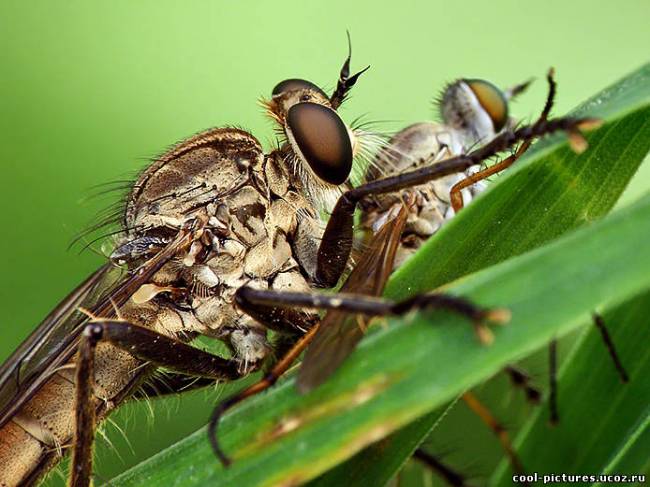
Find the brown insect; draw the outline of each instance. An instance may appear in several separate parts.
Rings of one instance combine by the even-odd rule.
[[[351,313],[376,314],[401,311],[419,303],[390,303],[357,295],[318,295],[312,289],[333,287],[346,269],[353,243],[353,215],[357,204],[369,196],[403,190],[469,168],[520,141],[558,131],[575,131],[590,120],[559,118],[504,132],[482,148],[436,165],[350,187],[348,183],[354,156],[363,150],[363,134],[348,128],[335,111],[363,71],[350,76],[348,55],[335,90],[329,97],[310,81],[291,79],[277,85],[265,107],[279,126],[284,139],[277,149],[266,154],[255,137],[240,129],[218,128],[205,131],[174,146],[145,169],[129,191],[122,217],[122,229],[110,261],[71,293],[1,367],[0,374],[0,487],[34,484],[71,449],[70,486],[87,486],[92,476],[92,446],[96,424],[149,380],[155,382],[154,371],[160,366],[174,373],[167,381],[180,390],[195,376],[209,382],[237,379],[259,368],[274,354],[280,356],[320,321],[317,313],[308,309],[335,309]],[[423,298],[425,305],[451,307],[478,321],[491,315],[457,297]],[[199,334],[225,341],[233,354],[229,359],[214,355],[187,344]],[[271,344],[266,336],[269,329],[278,332],[279,339]],[[332,211],[324,230],[320,214]]]

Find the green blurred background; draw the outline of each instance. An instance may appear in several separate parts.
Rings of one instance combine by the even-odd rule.
[[[546,88],[542,78],[550,65],[556,68],[559,91],[555,114],[561,114],[648,60],[650,4],[647,0],[615,2],[593,1],[482,1],[318,2],[296,1],[254,2],[197,1],[27,2],[1,0],[0,5],[0,146],[2,223],[0,305],[0,359],[4,359],[56,303],[103,260],[96,253],[67,248],[74,235],[91,223],[96,212],[116,200],[117,195],[87,199],[95,184],[129,178],[168,145],[207,127],[234,124],[248,129],[270,147],[274,132],[255,101],[285,77],[305,77],[331,90],[346,52],[345,29],[351,30],[353,44],[353,70],[371,64],[341,112],[348,122],[362,113],[388,131],[435,116],[431,101],[445,83],[461,76],[486,78],[504,87],[534,76],[538,80],[514,108],[515,116],[533,117],[542,106]],[[118,453],[100,441],[98,472],[104,480],[204,424],[217,391],[154,405],[153,420],[147,406],[129,406],[112,416],[130,439],[134,452],[110,426],[109,435]],[[469,466],[470,473],[485,474],[480,458],[498,457],[498,444],[482,434],[479,421],[460,411],[451,415],[440,430],[438,446],[449,452],[469,446],[476,449],[477,465]],[[493,406],[507,411],[512,400],[502,379],[495,380],[480,391]],[[646,162],[623,199],[630,202],[649,187],[650,167]]]

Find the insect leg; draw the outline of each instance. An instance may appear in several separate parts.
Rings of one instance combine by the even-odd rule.
[[[93,444],[96,425],[95,416],[95,408],[93,403],[94,375],[95,349],[100,339],[101,335],[97,333],[97,329],[92,325],[85,328],[81,336],[79,344],[75,378],[76,388],[76,395],[75,400],[76,404],[75,419],[74,444],[71,462],[70,476],[68,486],[73,487],[85,487],[90,485],[92,473]]]
[[[433,471],[450,485],[456,487],[466,487],[465,479],[462,475],[443,463],[434,456],[427,452],[423,448],[419,447],[413,454],[412,457]]]
[[[193,347],[182,342],[148,329],[123,321],[94,319],[84,329],[81,336],[76,371],[76,421],[74,439],[74,447],[69,486],[74,487],[86,487],[90,484],[92,468],[92,450],[95,427],[95,412],[93,403],[95,349],[100,341],[108,342],[140,359],[172,370],[178,373],[215,380],[235,380],[249,371],[242,371],[240,361],[226,359]]]
[[[110,343],[126,351],[137,358],[179,373],[196,377],[204,377],[219,380],[235,380],[242,377],[241,364],[239,360],[224,358],[202,350],[149,329],[119,320],[100,320],[87,325],[96,330],[102,340]]]
[[[619,375],[621,382],[626,383],[629,381],[629,377],[624,367],[623,366],[619,356],[616,351],[613,340],[611,338],[605,325],[603,318],[599,314],[595,313],[593,315],[593,322],[600,332],[603,341]]]
[[[401,315],[413,310],[424,309],[446,309],[465,316],[473,322],[481,341],[490,342],[492,338],[489,331],[483,325],[488,321],[499,323],[507,322],[509,318],[509,311],[502,309],[487,309],[479,307],[464,298],[438,293],[417,295],[402,301],[394,301],[384,298],[348,293],[338,293],[326,294],[291,292],[264,290],[243,287],[237,290],[236,297],[237,303],[245,302],[249,305],[253,304],[289,308],[312,308],[324,310],[335,310],[370,316],[378,316]]]
[[[523,370],[514,366],[506,366],[503,370],[510,378],[511,382],[515,387],[523,389],[527,399],[531,403],[535,404],[539,403],[541,396],[540,390],[530,384],[530,376]]]
[[[580,149],[584,148],[584,140],[579,141],[580,135],[579,130],[594,128],[601,122],[588,118],[579,119],[568,117],[539,121],[533,124],[502,132],[485,145],[467,154],[441,161],[433,165],[425,166],[418,169],[393,176],[372,181],[345,192],[340,196],[332,212],[322,238],[318,253],[316,277],[320,284],[326,287],[334,286],[342,274],[349,257],[353,242],[354,213],[358,203],[366,197],[373,195],[395,192],[410,187],[420,185],[451,174],[462,172],[516,145],[517,143],[560,131],[568,132],[574,146],[581,144]]]
[[[532,143],[532,138],[523,141],[517,150],[515,154],[481,171],[475,173],[460,181],[451,188],[450,195],[450,200],[453,208],[456,213],[463,208],[463,200],[461,192],[464,188],[468,187],[474,184],[508,168],[526,152]],[[555,72],[551,68],[547,75],[547,79],[549,86],[549,90],[544,108],[536,124],[547,120],[555,99],[556,89],[556,84],[553,77]]]
[[[498,438],[512,466],[514,472],[521,474],[525,471],[512,445],[507,431],[503,425],[499,423],[489,410],[470,392],[463,393],[462,398],[472,411],[478,415],[479,417]]]
[[[557,375],[557,340],[553,340],[549,345],[549,397],[550,423],[554,425],[559,422]],[[622,383],[628,383],[629,377],[622,363],[607,329],[603,319],[598,313],[593,313],[592,318],[594,324],[600,332],[602,339],[613,362],[620,379]]]

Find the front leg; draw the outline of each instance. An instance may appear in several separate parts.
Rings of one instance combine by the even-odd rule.
[[[234,380],[241,377],[251,370],[242,370],[240,360],[222,358],[146,328],[132,324],[127,321],[94,319],[86,326],[81,335],[76,366],[76,420],[74,436],[74,444],[69,485],[73,487],[87,487],[91,482],[93,445],[96,424],[93,397],[95,370],[95,352],[99,341],[106,341],[140,359],[185,375],[216,380]],[[260,364],[252,364],[252,369]]]
[[[464,298],[440,293],[421,294],[401,301],[395,301],[385,298],[349,293],[333,293],[329,294],[293,292],[255,289],[242,286],[236,293],[236,300],[239,307],[246,308],[258,307],[262,309],[272,307],[276,308],[297,309],[309,308],[323,310],[336,310],[353,314],[362,314],[368,316],[399,316],[414,310],[428,310],[441,309],[448,310],[466,317],[474,324],[479,339],[486,344],[492,343],[493,337],[489,329],[485,326],[487,322],[504,323],[509,320],[510,314],[508,310],[499,308],[495,309],[486,309],[478,306]]]

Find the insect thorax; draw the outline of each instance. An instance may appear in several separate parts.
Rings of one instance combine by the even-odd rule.
[[[300,184],[287,168],[280,151],[265,155],[259,142],[247,132],[232,127],[207,131],[183,142],[163,155],[141,174],[129,198],[125,216],[126,234],[118,249],[125,255],[139,243],[158,245],[154,239],[169,240],[189,219],[200,218],[207,222],[201,241],[194,244],[187,254],[174,258],[155,275],[152,282],[131,300],[143,305],[172,308],[179,318],[165,323],[165,333],[196,332],[224,339],[244,361],[254,362],[266,353],[266,330],[236,309],[233,303],[235,290],[244,285],[260,288],[307,290],[315,270],[317,245],[320,238],[321,227],[317,212],[301,190]],[[132,255],[131,267],[147,255]]]

